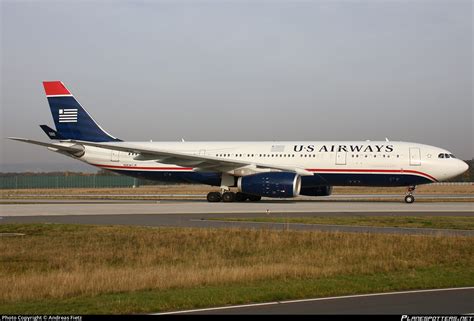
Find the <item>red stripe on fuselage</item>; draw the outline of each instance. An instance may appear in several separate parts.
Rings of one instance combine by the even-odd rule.
[[[419,171],[409,170],[391,170],[371,169],[307,169],[308,171],[315,172],[334,172],[339,173],[348,172],[352,173],[356,172],[367,173],[397,173],[402,174],[406,173],[415,174],[419,175],[424,176],[436,182],[437,182],[437,179],[430,175]]]
[[[91,162],[91,165],[103,168],[120,169],[130,169],[149,170],[175,170],[184,171],[182,170],[188,171],[192,171],[193,169],[194,168],[176,167],[148,167],[128,166],[109,165],[97,164],[92,164]]]

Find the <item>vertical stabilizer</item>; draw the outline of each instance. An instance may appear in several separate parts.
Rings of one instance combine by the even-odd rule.
[[[53,119],[58,133],[62,139],[69,139],[98,142],[121,141],[109,134],[99,126],[84,108],[79,103],[61,81],[44,81],[43,84],[50,107]]]

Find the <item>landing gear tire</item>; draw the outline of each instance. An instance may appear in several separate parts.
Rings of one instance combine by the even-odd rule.
[[[248,197],[251,202],[256,202],[261,200],[261,196],[251,195],[248,196]]]
[[[234,202],[234,201],[236,197],[235,193],[231,192],[226,192],[222,194],[222,201],[225,202]]]
[[[244,202],[248,199],[248,195],[240,192],[237,192],[235,195],[235,201],[238,202]]]
[[[207,201],[210,202],[220,202],[221,200],[221,194],[218,192],[211,192],[207,194]]]
[[[409,186],[407,189],[407,193],[405,197],[405,202],[409,204],[413,203],[415,201],[415,197],[413,196],[414,190],[415,192],[416,187],[414,184],[413,186]]]
[[[414,196],[412,195],[406,195],[405,198],[405,202],[409,204],[414,202],[415,200]]]

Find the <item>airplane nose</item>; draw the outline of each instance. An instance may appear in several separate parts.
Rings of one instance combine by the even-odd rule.
[[[469,169],[469,165],[465,162],[461,160],[460,161],[460,166],[459,164],[460,174],[461,174],[468,170]]]
[[[467,163],[459,159],[452,159],[451,162],[442,162],[440,165],[444,166],[442,167],[442,171],[437,179],[441,181],[444,181],[458,176],[462,174],[467,171],[469,167]]]

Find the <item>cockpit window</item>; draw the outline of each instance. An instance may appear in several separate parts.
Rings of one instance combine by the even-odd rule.
[[[438,155],[438,158],[456,158],[453,154],[441,153]]]

